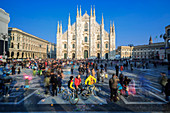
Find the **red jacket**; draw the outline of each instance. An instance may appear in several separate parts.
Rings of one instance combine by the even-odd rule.
[[[123,66],[121,66],[120,69],[120,71],[123,71]]]
[[[81,81],[81,78],[77,78],[79,79],[75,78],[75,86],[76,86],[80,85]]]

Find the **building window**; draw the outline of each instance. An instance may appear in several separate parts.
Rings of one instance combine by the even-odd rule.
[[[97,36],[97,40],[100,40],[100,36],[98,34]]]
[[[87,42],[87,38],[86,36],[84,41]]]
[[[97,46],[98,49],[100,47],[98,43]]]
[[[84,30],[84,31],[88,31],[88,23],[85,23]]]
[[[73,48],[75,48],[75,45],[73,43]]]
[[[64,44],[64,49],[66,49],[66,44]]]
[[[106,44],[106,48],[108,48],[108,44]]]
[[[18,44],[18,50],[19,48],[19,42]]]
[[[75,40],[75,35],[73,35],[73,40]]]
[[[13,48],[13,43],[11,43],[11,48]]]

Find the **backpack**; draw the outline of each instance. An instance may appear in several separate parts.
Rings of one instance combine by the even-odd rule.
[[[68,84],[68,88],[70,88],[71,79],[70,81],[69,79]]]

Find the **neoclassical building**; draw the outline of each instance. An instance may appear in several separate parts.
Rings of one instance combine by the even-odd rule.
[[[102,20],[101,24],[97,23],[96,18],[95,11],[95,7],[92,12],[92,6],[90,15],[87,14],[87,10],[86,12],[83,16],[81,13],[81,5],[80,7],[80,11],[77,6],[77,11],[76,22],[71,25],[70,15],[69,14],[68,23],[68,29],[66,32],[62,33],[62,24],[60,24],[60,26],[58,21],[57,34],[57,42],[56,55],[57,59],[70,58],[85,59],[83,58],[96,57],[106,59],[113,59],[115,54],[115,27],[113,22],[113,25],[110,25],[110,33],[107,32],[104,28],[104,23],[103,14],[102,16]]]
[[[10,18],[8,13],[6,12],[4,12],[6,11],[0,8],[0,56],[3,55],[4,55],[4,42],[5,40],[5,52],[9,51],[8,50],[8,38],[7,38],[4,40],[4,35],[8,36],[8,23],[10,22]],[[6,53],[5,55],[7,55]]]
[[[23,31],[17,28],[8,28],[8,33],[10,36],[10,44],[8,56],[10,58],[47,58],[47,47],[49,43],[49,42],[45,40],[30,34]]]

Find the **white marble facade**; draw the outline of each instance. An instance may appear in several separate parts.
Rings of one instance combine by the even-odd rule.
[[[99,57],[103,59],[109,58],[107,59],[113,59],[115,55],[115,28],[114,24],[112,25],[110,25],[110,33],[107,32],[104,28],[104,23],[103,14],[102,16],[102,20],[101,24],[97,23],[96,21],[95,8],[91,9],[90,15],[87,14],[87,10],[86,12],[83,16],[81,13],[81,5],[80,7],[80,11],[77,6],[77,13],[76,22],[71,25],[70,15],[69,14],[68,23],[68,29],[66,32],[62,33],[62,24],[60,24],[60,26],[58,21],[57,32],[57,42],[56,55],[57,59],[70,58],[82,59],[91,57],[96,58],[94,57]]]
[[[0,8],[0,34],[3,33],[4,34],[8,34],[8,24],[10,20],[9,14],[6,12],[4,12],[6,11]],[[0,40],[4,40],[3,39],[0,35]],[[7,38],[6,41],[8,40]]]

